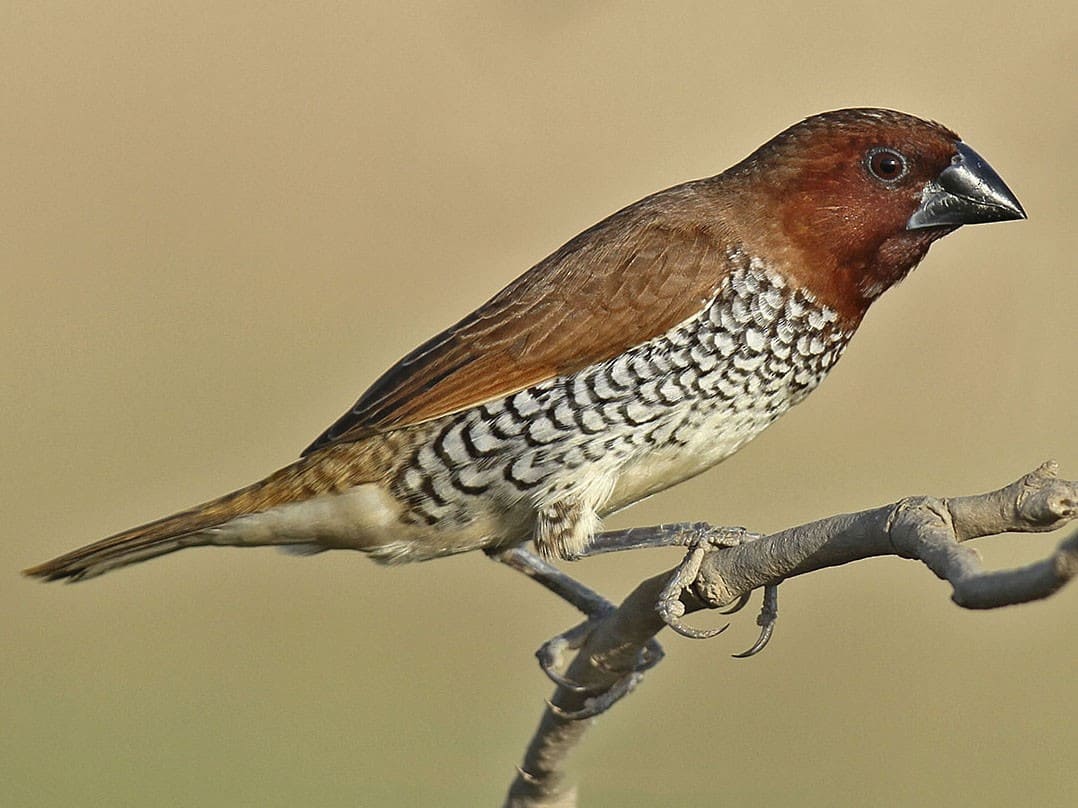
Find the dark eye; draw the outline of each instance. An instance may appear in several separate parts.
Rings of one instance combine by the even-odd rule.
[[[896,150],[884,147],[880,147],[871,150],[866,156],[866,164],[869,171],[875,178],[886,183],[893,183],[904,177],[908,169],[906,159]]]

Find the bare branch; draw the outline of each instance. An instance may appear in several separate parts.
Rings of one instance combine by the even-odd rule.
[[[1057,529],[1078,518],[1078,482],[1057,479],[1057,465],[1051,461],[1004,488],[980,495],[952,498],[911,497],[881,508],[834,516],[735,546],[708,551],[694,580],[680,595],[686,613],[734,604],[753,589],[817,570],[875,556],[894,555],[922,561],[935,574],[952,585],[954,602],[966,608],[988,609],[1048,597],[1078,574],[1078,534],[1064,541],[1049,558],[1020,569],[994,572],[983,571],[978,553],[962,544],[971,539],[1007,532],[1043,532]],[[557,688],[528,747],[521,769],[509,790],[505,805],[514,808],[571,808],[576,805],[575,789],[565,786],[565,762],[592,722],[572,719],[571,714],[586,708],[589,699],[633,671],[643,648],[666,626],[656,607],[676,569],[642,581],[617,609],[602,617],[566,671],[566,678],[582,687]],[[633,529],[634,538],[670,544],[670,533],[684,525]]]

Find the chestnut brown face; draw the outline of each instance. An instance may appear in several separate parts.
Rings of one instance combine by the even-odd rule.
[[[798,248],[797,262],[813,277],[805,279],[835,298],[850,297],[846,308],[853,307],[855,298],[865,305],[902,278],[922,259],[932,242],[964,224],[1025,218],[1021,205],[992,168],[951,130],[932,122],[888,110],[845,110],[812,117],[778,136],[733,170],[735,176],[749,176],[765,196],[764,205],[778,214],[775,236]]]

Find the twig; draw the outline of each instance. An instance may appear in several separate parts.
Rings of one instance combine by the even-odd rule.
[[[988,609],[1048,597],[1078,574],[1078,534],[1064,541],[1049,558],[1020,569],[995,572],[983,571],[978,554],[962,544],[972,539],[1007,532],[1043,532],[1057,529],[1078,518],[1078,483],[1057,479],[1057,464],[1049,461],[1009,486],[986,494],[948,499],[913,496],[884,507],[831,517],[796,527],[740,545],[708,552],[692,585],[680,596],[686,613],[733,604],[753,589],[818,570],[876,556],[895,555],[920,561],[953,586],[953,601],[964,608]],[[675,570],[671,570],[641,582],[618,608],[601,619],[565,672],[568,680],[586,686],[586,690],[558,687],[542,717],[504,804],[509,808],[574,808],[576,791],[565,784],[565,764],[591,724],[591,720],[573,720],[570,715],[585,708],[589,693],[611,686],[634,668],[642,649],[665,625],[655,607]]]

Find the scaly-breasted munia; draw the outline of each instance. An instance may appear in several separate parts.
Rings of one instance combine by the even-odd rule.
[[[389,563],[429,559],[475,549],[507,547],[531,540],[548,556],[570,558],[584,551],[604,516],[701,472],[728,457],[816,387],[839,358],[872,302],[912,270],[934,241],[964,224],[1024,218],[1022,207],[996,173],[949,128],[883,109],[849,109],[816,115],[786,130],[718,176],[677,185],[628,206],[575,237],[468,316],[407,355],[387,372],[295,462],[255,484],[186,511],[118,534],[27,570],[33,577],[78,579],[194,545],[281,545],[300,550],[355,549]]]

